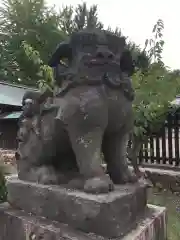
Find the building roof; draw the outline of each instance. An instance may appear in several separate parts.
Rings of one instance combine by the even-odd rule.
[[[0,81],[0,104],[2,104],[14,106],[21,106],[22,98],[26,91],[36,91],[39,89],[34,88],[30,88],[26,86],[20,85],[12,84],[2,81]]]
[[[1,121],[3,119],[17,119],[21,116],[22,112],[23,111],[15,111],[17,112],[5,113],[1,114],[0,117]]]

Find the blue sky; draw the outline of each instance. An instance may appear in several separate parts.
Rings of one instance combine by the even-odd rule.
[[[112,1],[104,0],[86,0],[88,5],[97,4],[98,6],[98,11],[100,20],[104,23],[105,26],[110,26],[113,28],[118,27],[122,29],[123,34],[127,36],[137,44],[143,47],[145,40],[151,36],[153,26],[160,17],[163,20],[165,25],[164,33],[165,47],[164,45],[163,59],[166,65],[173,69],[180,69],[180,7],[180,1],[176,0],[167,1],[159,0],[153,0],[149,1],[145,0],[110,0]],[[48,4],[55,5],[57,9],[63,5],[70,5],[76,6],[77,4],[82,2],[82,0],[47,0]]]

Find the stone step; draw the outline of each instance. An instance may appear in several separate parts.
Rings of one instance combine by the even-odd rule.
[[[43,218],[38,217],[28,214],[23,211],[19,210],[15,210],[7,203],[3,204],[0,204],[0,240],[41,240],[39,239],[48,240],[108,240],[107,238],[90,233],[84,233],[73,229],[67,225],[53,221]],[[148,209],[145,214],[143,218],[138,222],[137,227],[129,232],[126,236],[122,237],[116,238],[116,240],[167,240],[166,229],[166,212],[165,208],[151,205],[148,205]]]
[[[145,210],[147,202],[146,186],[142,181],[136,184],[122,185],[115,186],[115,191],[105,194],[94,195],[85,193],[80,191],[67,189],[59,186],[51,186],[38,184],[20,180],[17,178],[13,177],[7,179],[8,201],[14,208],[21,209],[28,213],[31,213],[36,216],[41,216],[49,219],[67,224],[73,228],[78,229],[84,232],[94,232],[95,234],[104,236],[109,238],[123,236],[133,228],[135,227],[138,220]]]

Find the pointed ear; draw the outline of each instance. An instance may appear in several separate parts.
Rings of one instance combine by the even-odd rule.
[[[53,97],[53,92],[49,91],[51,90],[46,90],[45,92],[41,93],[38,99],[38,103],[41,104],[46,101],[47,98],[49,97]]]
[[[32,91],[26,91],[23,96],[22,100],[22,104],[23,106],[25,104],[25,100],[29,98],[30,99],[32,99],[33,93]]]
[[[37,91],[26,91],[22,99],[22,105],[24,105],[26,99],[30,99],[38,101],[42,101],[40,99],[41,97],[41,93]]]
[[[127,50],[123,52],[120,59],[120,65],[121,71],[126,73],[129,75],[127,76],[132,76],[134,73],[135,69],[134,62],[132,58],[131,52],[128,50]]]
[[[62,58],[67,58],[67,59],[71,58],[72,50],[69,43],[67,42],[63,42],[59,44],[54,52],[51,57],[48,63],[49,66],[52,67],[56,67],[59,63]]]

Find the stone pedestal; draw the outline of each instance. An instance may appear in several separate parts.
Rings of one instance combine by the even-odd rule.
[[[16,178],[10,178],[7,182],[9,204],[2,205],[0,211],[0,240],[29,240],[44,239],[42,240],[69,239],[87,240],[94,239],[113,239],[113,238],[125,240],[166,240],[166,224],[165,209],[152,206],[147,206],[146,201],[146,187],[143,183],[139,183],[131,185],[116,186],[115,191],[108,194],[94,195],[78,191],[73,191],[57,186],[48,186],[22,181]]]

